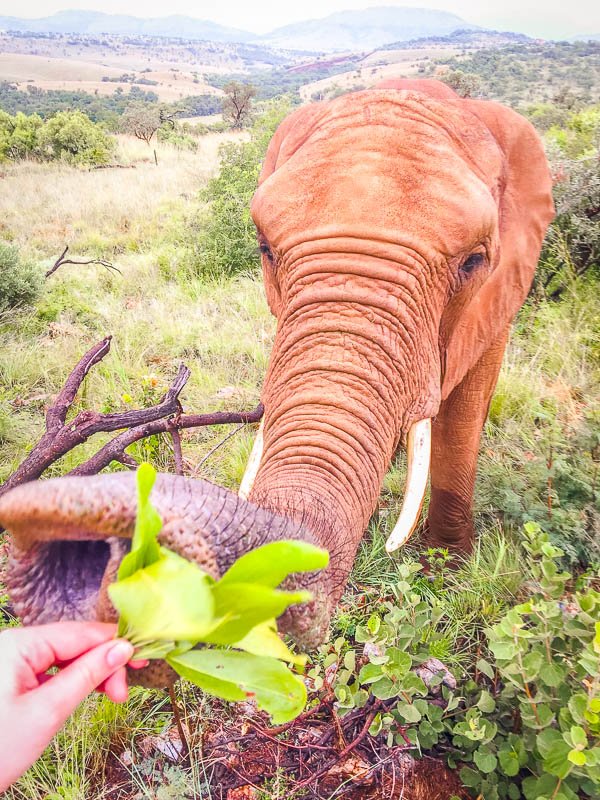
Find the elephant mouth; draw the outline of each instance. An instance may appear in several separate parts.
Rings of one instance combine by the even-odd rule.
[[[119,564],[130,548],[130,540],[118,537],[99,539],[82,534],[80,539],[55,539],[51,541],[38,541],[24,547],[18,539],[13,542],[9,557],[7,572],[7,586],[11,600],[11,610],[26,624],[38,624],[64,620],[91,620],[112,621],[115,616],[108,599],[106,588],[114,580]]]
[[[108,597],[107,588],[115,579],[121,560],[129,550],[135,524],[136,508],[135,475],[118,473],[88,477],[68,477],[28,483],[11,490],[0,499],[0,522],[12,535],[6,574],[6,583],[13,611],[27,625],[64,620],[116,621],[116,613]],[[314,537],[299,523],[261,508],[223,488],[207,482],[160,474],[151,497],[164,523],[158,538],[162,545],[193,561],[216,579],[243,553],[269,541],[295,538],[315,542]],[[289,585],[309,589],[315,598],[306,605],[292,607],[281,619],[281,626],[303,647],[315,647],[326,635],[330,613],[329,590],[330,576],[325,572],[292,576]]]

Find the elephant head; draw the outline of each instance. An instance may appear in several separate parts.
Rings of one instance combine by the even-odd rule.
[[[403,512],[387,546],[392,549],[407,539],[416,524],[430,470],[431,494],[426,534],[430,543],[466,551],[473,538],[471,507],[478,443],[511,322],[529,291],[545,230],[553,214],[550,176],[540,141],[531,125],[516,113],[492,102],[462,99],[437,81],[415,81],[359,92],[300,108],[280,125],[269,146],[251,211],[258,230],[267,301],[278,322],[262,396],[266,412],[242,489],[244,499],[204,482],[161,475],[154,494],[165,523],[162,540],[218,575],[244,550],[276,537],[305,537],[328,548],[331,564],[325,575],[303,577],[316,591],[312,606],[291,612],[283,623],[309,647],[323,637],[331,609],[342,592],[362,534],[375,507],[385,473],[399,444],[408,443],[409,477]],[[15,608],[28,620],[112,615],[104,590],[126,548],[135,517],[133,477],[120,475],[68,478],[17,487],[0,501],[0,520],[16,536],[9,579]]]

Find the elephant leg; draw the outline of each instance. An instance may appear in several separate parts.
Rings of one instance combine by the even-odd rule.
[[[432,426],[431,494],[427,523],[424,536],[426,546],[448,548],[451,552],[467,554],[472,550],[474,539],[474,529],[472,512],[474,487],[480,438],[500,369],[508,335],[507,330],[505,335],[489,348],[444,401]]]

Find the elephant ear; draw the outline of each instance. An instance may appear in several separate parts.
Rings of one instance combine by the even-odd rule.
[[[446,352],[442,397],[446,398],[488,348],[504,334],[525,300],[530,289],[547,228],[554,216],[551,176],[541,141],[532,125],[517,113],[490,101],[462,100],[459,105],[473,114],[483,122],[496,141],[504,156],[504,172],[499,188],[499,261],[492,273],[463,311],[450,337]]]

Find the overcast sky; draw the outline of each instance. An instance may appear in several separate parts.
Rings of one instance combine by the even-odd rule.
[[[144,17],[158,17],[170,14],[183,14],[259,33],[265,32],[279,26],[305,19],[322,17],[335,11],[389,5],[424,7],[443,9],[459,15],[469,22],[487,27],[523,32],[530,35],[552,38],[564,38],[584,33],[600,34],[600,2],[596,0],[486,0],[389,0],[305,0],[298,2],[259,0],[220,0],[215,4],[193,0],[78,0],[0,0],[0,14],[33,17],[45,16],[66,8],[101,10],[108,13],[121,13]]]

